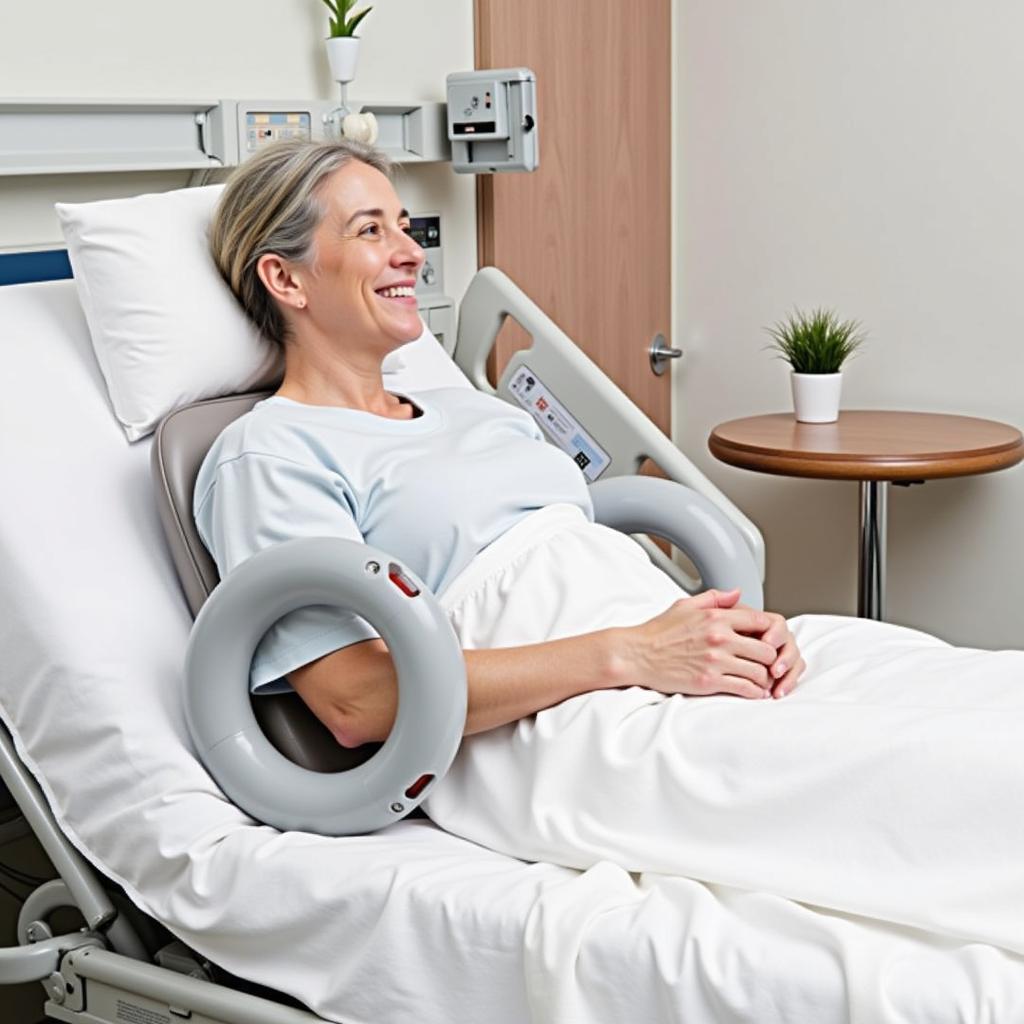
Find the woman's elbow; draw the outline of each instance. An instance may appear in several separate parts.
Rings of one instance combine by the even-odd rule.
[[[382,738],[377,736],[374,728],[365,716],[339,709],[332,709],[332,713],[321,719],[339,745],[349,749],[353,749]]]
[[[386,720],[380,709],[368,708],[333,702],[327,702],[311,709],[319,720],[328,730],[339,745],[346,748],[353,749],[374,742],[381,742],[387,738],[393,724],[393,716]]]
[[[292,686],[310,709],[341,746],[351,748],[386,739],[392,726],[397,708],[397,689],[389,656],[381,641],[369,641],[336,652],[292,672],[289,677]]]

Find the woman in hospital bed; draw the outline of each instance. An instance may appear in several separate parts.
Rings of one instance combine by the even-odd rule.
[[[900,627],[837,617],[806,616],[793,620],[739,606],[737,593],[708,592],[687,598],[631,539],[594,523],[585,480],[570,457],[546,443],[529,415],[472,388],[447,388],[400,396],[384,390],[382,362],[423,331],[413,291],[423,257],[380,154],[353,144],[282,144],[245,163],[227,185],[211,229],[211,251],[221,272],[257,328],[284,348],[286,370],[278,391],[226,429],[206,457],[195,488],[195,521],[223,576],[259,549],[296,537],[325,535],[365,541],[402,559],[438,594],[465,651],[468,679],[466,738],[451,770],[425,805],[430,817],[453,833],[514,856],[585,868],[607,858],[632,871],[672,874],[759,891],[1024,952],[1024,818],[1016,804],[1024,788],[1024,652],[973,652]],[[365,621],[334,609],[308,607],[275,624],[256,652],[251,678],[255,693],[293,687],[343,746],[383,740],[394,721],[398,685],[387,649]]]

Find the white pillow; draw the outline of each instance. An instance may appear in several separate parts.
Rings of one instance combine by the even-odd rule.
[[[277,347],[257,333],[217,271],[207,248],[207,229],[223,184],[84,204],[57,204],[57,212],[67,244],[78,293],[114,411],[131,442],[147,436],[167,413],[188,402],[265,387],[280,378],[283,363]],[[386,357],[383,367],[388,388],[400,391],[470,385],[426,327],[421,338]]]
[[[149,434],[168,411],[190,401],[261,387],[280,377],[281,359],[276,347],[253,328],[216,270],[207,249],[206,230],[223,185],[218,185],[122,199],[56,206],[97,359],[104,376],[115,414],[132,442]]]

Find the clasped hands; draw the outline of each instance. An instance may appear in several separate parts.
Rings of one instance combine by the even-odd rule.
[[[637,626],[624,629],[620,648],[622,679],[663,693],[695,695],[732,694],[746,698],[781,698],[792,691],[806,666],[785,620],[780,614],[751,609],[739,603],[740,590],[724,591],[711,590],[673,603],[664,613]]]

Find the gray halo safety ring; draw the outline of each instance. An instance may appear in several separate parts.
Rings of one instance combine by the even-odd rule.
[[[712,501],[688,487],[673,481],[655,477],[623,476],[596,481],[589,488],[597,522],[627,533],[650,533],[668,540],[683,551],[698,570],[703,587],[726,590],[740,588],[742,602],[755,609],[763,610],[763,587],[757,565],[739,530]]]
[[[190,636],[185,663],[185,710],[187,724],[201,761],[230,800],[253,818],[284,831],[305,831],[328,835],[352,835],[375,831],[403,817],[422,801],[451,765],[463,734],[467,705],[465,661],[454,631],[433,594],[397,560],[370,546],[336,538],[306,538],[288,541],[259,552],[227,575],[202,606]],[[253,652],[271,625],[288,612],[313,604],[345,608],[368,620],[389,648],[398,675],[398,709],[393,729],[380,750],[365,763],[342,773],[319,773],[300,767],[277,751],[259,728],[250,703],[249,676]]]

